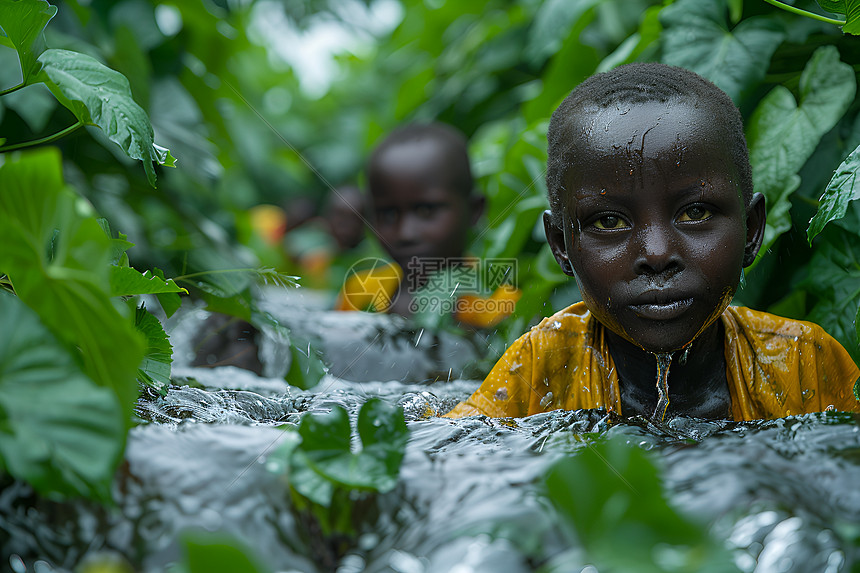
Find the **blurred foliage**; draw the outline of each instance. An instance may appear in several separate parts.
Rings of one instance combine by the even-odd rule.
[[[738,571],[729,552],[707,532],[706,526],[680,514],[665,501],[658,469],[644,451],[628,444],[622,439],[588,443],[577,455],[561,459],[548,471],[545,482],[545,495],[571,529],[563,533],[571,536],[571,546],[581,545],[590,562],[597,564],[600,571],[635,571],[645,573],[661,573],[694,571],[727,573]],[[542,571],[547,572],[576,570],[582,567],[583,554],[574,550],[555,557]],[[588,495],[583,495],[583,484],[589,484]]]

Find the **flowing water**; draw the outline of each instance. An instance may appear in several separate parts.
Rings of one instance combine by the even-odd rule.
[[[188,529],[223,532],[237,539],[273,571],[403,572],[530,572],[576,547],[576,540],[542,492],[544,475],[559,458],[578,455],[590,443],[616,439],[649,453],[661,472],[665,495],[673,509],[704,526],[729,549],[734,566],[745,572],[847,572],[860,563],[860,422],[856,416],[830,413],[750,423],[674,418],[660,425],[640,418],[624,421],[600,411],[557,411],[515,420],[476,418],[452,420],[437,417],[476,389],[478,381],[457,379],[429,384],[409,384],[393,381],[349,381],[329,375],[311,392],[290,388],[278,377],[261,378],[235,368],[189,368],[180,366],[173,371],[177,384],[165,397],[145,396],[136,409],[142,423],[130,432],[126,454],[114,487],[115,508],[80,502],[60,503],[37,498],[26,484],[6,480],[0,491],[1,570],[19,571],[70,571],[88,555],[119,554],[139,571],[160,571],[180,557],[179,533]],[[324,412],[339,404],[353,414],[369,397],[379,397],[404,409],[411,434],[396,489],[374,499],[364,526],[344,556],[333,567],[323,568],[308,547],[308,533],[296,519],[283,476],[271,470],[285,431],[309,412]],[[567,561],[566,571],[596,571],[585,552],[573,553],[575,568]],[[578,495],[586,497],[597,484],[581,483]]]
[[[672,353],[655,354],[657,370],[656,380],[656,384],[658,399],[652,419],[655,423],[664,423],[666,414],[669,404],[669,391],[668,378],[672,360]]]

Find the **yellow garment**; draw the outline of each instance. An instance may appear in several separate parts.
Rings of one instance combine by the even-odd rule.
[[[394,262],[359,272],[349,273],[335,304],[335,310],[348,311],[361,310],[365,311],[386,312],[392,301],[403,278],[402,270]],[[510,285],[502,285],[488,297],[482,297],[478,295],[466,294],[460,296],[454,306],[454,317],[461,323],[480,328],[492,327],[511,314],[514,306],[521,296],[521,291]]]
[[[815,324],[787,319],[742,307],[728,307],[721,317],[725,330],[725,355],[733,420],[771,419],[826,410],[860,411],[860,406],[853,395],[853,386],[860,376],[860,371],[842,346]],[[545,319],[511,345],[473,395],[445,416],[455,418],[481,414],[496,417],[520,417],[557,409],[569,410],[603,408],[622,415],[618,376],[604,336],[604,329],[581,302]]]

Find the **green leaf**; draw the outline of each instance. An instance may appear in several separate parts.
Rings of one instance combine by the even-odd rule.
[[[133,99],[127,79],[122,74],[103,65],[92,57],[80,53],[64,50],[48,49],[38,58],[43,67],[37,78],[46,84],[58,100],[74,114],[84,124],[98,127],[131,158],[141,160],[149,182],[155,188],[156,178],[153,162],[172,167],[175,162],[169,151],[155,145],[152,126],[146,113]]]
[[[728,0],[730,17],[731,24],[737,24],[741,20],[743,12],[743,0]]]
[[[860,304],[858,304],[858,309],[856,314],[854,323],[855,327],[855,344],[860,348]],[[858,379],[858,383],[855,387],[855,396],[859,402],[860,400],[860,394],[858,394],[858,385],[860,385],[860,379]]]
[[[856,362],[860,363],[860,339],[858,341],[856,319],[857,309],[860,305],[860,247],[855,234],[835,226],[830,228],[819,238],[816,249],[808,265],[808,278],[797,286],[806,289],[817,298],[817,302],[805,319],[820,325],[843,345]]]
[[[648,8],[642,18],[638,31],[627,38],[616,50],[601,61],[595,72],[605,72],[621,65],[637,61],[640,56],[659,39],[663,29],[659,19],[660,12],[664,10],[662,6],[653,6]]]
[[[44,0],[0,0],[0,26],[5,31],[6,37],[4,44],[15,49],[18,53],[24,83],[28,84],[32,75],[38,72],[37,58],[45,51],[46,47],[44,35],[44,29],[57,12],[57,8]]]
[[[138,370],[137,380],[158,390],[165,390],[171,383],[170,377],[173,349],[160,321],[142,306],[136,308],[135,326],[143,335],[146,342],[146,348],[143,360]]]
[[[819,5],[823,9],[831,13],[836,14],[840,14],[844,15],[847,14],[847,0],[816,0]]]
[[[534,65],[540,65],[549,57],[562,51],[563,44],[573,35],[580,35],[573,30],[583,28],[594,18],[586,14],[602,0],[550,0],[543,3],[537,13],[529,34],[529,39],[524,55],[527,60]],[[574,86],[570,85],[568,90]]]
[[[179,286],[171,279],[166,280],[149,271],[142,273],[131,267],[125,267],[111,266],[110,271],[110,296],[129,296],[145,294],[178,293],[183,293],[187,294],[187,290]]]
[[[543,18],[537,22],[532,32],[529,46],[533,59],[542,61],[548,54],[554,54],[546,70],[541,76],[542,88],[533,99],[524,104],[522,114],[529,123],[548,119],[552,111],[575,86],[593,73],[600,61],[600,57],[596,49],[581,40],[581,34],[595,19],[595,8],[599,2],[592,0],[581,0],[577,2],[558,1],[546,3],[539,15]]]
[[[806,65],[800,79],[798,100],[785,86],[776,86],[760,102],[747,124],[747,138],[756,191],[763,193],[767,200],[768,214],[764,243],[759,256],[763,255],[779,235],[791,228],[789,197],[800,185],[799,171],[813,153],[822,136],[835,126],[853,100],[856,90],[853,68],[840,61],[838,50],[833,46],[826,46],[816,50]]]
[[[366,402],[359,411],[357,429],[363,448],[360,454],[371,458],[376,462],[373,466],[378,473],[373,477],[374,489],[383,493],[394,488],[409,437],[408,428],[405,421],[403,410],[377,399],[371,399]]]
[[[594,560],[601,570],[649,572],[678,571],[736,571],[728,552],[708,536],[705,529],[678,514],[664,499],[660,480],[655,468],[643,451],[618,440],[588,446],[572,457],[563,458],[552,467],[546,479],[548,497],[563,516],[570,521],[589,558]],[[657,557],[661,553],[671,552],[674,563],[663,563]],[[586,492],[582,484],[588,484]]]
[[[390,491],[395,486],[408,435],[402,409],[388,405],[377,399],[370,399],[362,406],[358,418],[358,433],[362,443],[362,450],[352,454],[350,424],[347,412],[341,406],[334,406],[329,414],[308,414],[301,421],[298,431],[302,439],[301,444],[294,450],[290,464],[293,477],[290,485],[302,495],[323,506],[330,502],[332,488],[346,488],[353,490],[381,492]],[[322,486],[319,478],[329,482],[333,487]],[[311,469],[316,476],[305,473],[296,473]]]
[[[187,532],[182,534],[182,543],[184,551],[184,556],[175,573],[263,573],[268,570],[253,558],[253,553],[244,548],[238,541],[223,534],[202,532]]]
[[[3,271],[9,276],[20,299],[38,313],[43,323],[70,348],[79,349],[83,372],[99,385],[112,389],[118,397],[124,413],[130,414],[137,395],[135,374],[143,356],[143,340],[134,328],[132,317],[120,313],[127,308],[114,305],[109,292],[109,261],[113,254],[113,246],[87,202],[65,188],[62,177],[59,151],[54,148],[46,148],[24,154],[9,154],[0,168],[0,257],[3,261]]]
[[[39,320],[38,316],[14,296],[0,290],[0,467],[4,466],[16,478],[28,481],[42,494],[83,495],[108,500],[114,469],[122,451],[125,438],[124,421],[116,398],[110,390],[98,386],[81,371],[68,351]]]
[[[289,369],[284,379],[292,386],[303,389],[309,389],[315,387],[325,374],[326,370],[322,355],[307,339],[301,338],[297,333],[290,333],[290,342],[291,359]]]
[[[728,8],[725,0],[679,0],[661,11],[660,19],[665,30],[662,37],[663,54],[662,59],[664,63],[689,69],[705,77],[727,93],[737,104],[743,95],[764,79],[771,57],[786,35],[778,22],[767,17],[754,17],[743,20],[734,28],[730,30],[726,19]]]
[[[860,33],[860,0],[817,0],[817,3],[825,10],[831,13],[845,15],[846,19],[846,23],[842,28],[843,32],[856,35]]]
[[[810,221],[807,233],[809,244],[819,234],[830,221],[838,220],[845,216],[850,202],[860,199],[860,181],[857,180],[858,170],[860,170],[860,147],[858,145],[838,167],[820,199],[818,211]]]
[[[175,293],[158,293],[156,295],[161,306],[167,317],[170,317],[181,307],[182,301],[179,295]],[[155,267],[152,271],[153,276],[163,281],[167,282],[164,275],[163,271]]]

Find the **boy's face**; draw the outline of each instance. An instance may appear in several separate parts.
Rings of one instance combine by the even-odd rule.
[[[443,264],[446,259],[463,257],[469,230],[481,214],[482,198],[469,198],[451,187],[450,162],[445,161],[445,153],[438,142],[431,140],[418,140],[392,146],[375,159],[371,184],[371,221],[375,233],[392,258],[404,269],[413,257],[425,260],[434,259]]]
[[[570,263],[587,306],[600,322],[619,335],[650,352],[667,352],[682,348],[713,323],[728,304],[737,288],[742,265],[751,263],[760,243],[764,225],[763,201],[757,194],[748,210],[743,204],[731,155],[731,144],[716,118],[690,104],[675,101],[669,104],[644,103],[582,113],[573,129],[576,139],[574,159],[564,177],[564,224],[561,230],[547,222],[547,235],[554,253],[563,268]]]

